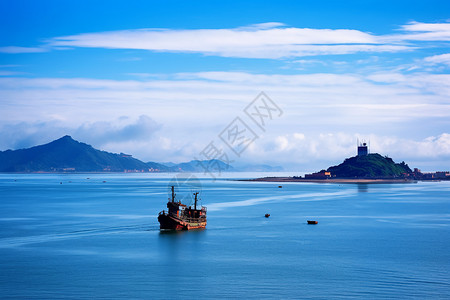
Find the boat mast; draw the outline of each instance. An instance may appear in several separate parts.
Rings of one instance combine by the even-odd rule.
[[[172,198],[172,203],[173,203],[175,199],[174,186],[171,186]]]
[[[197,196],[199,192],[194,193],[195,196],[194,209],[195,211],[197,208]]]

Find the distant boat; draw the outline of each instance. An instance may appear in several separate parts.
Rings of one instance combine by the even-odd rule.
[[[265,216],[267,218],[271,217],[270,216],[270,214],[266,213]]]
[[[179,201],[175,201],[174,185],[171,188],[172,195],[167,204],[168,212],[164,211],[160,212],[158,216],[158,220],[160,224],[160,229],[175,230],[180,230],[201,229],[205,228],[207,223],[206,218],[206,207],[202,207],[197,210],[198,192],[194,193],[195,199],[194,204],[194,208],[188,207],[184,204]]]
[[[281,184],[279,187],[278,185],[278,188],[282,188]]]
[[[312,220],[307,220],[307,223],[310,224],[318,224],[318,221]]]

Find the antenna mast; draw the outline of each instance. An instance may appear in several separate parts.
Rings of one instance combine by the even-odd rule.
[[[199,193],[200,192],[195,192],[194,195],[195,196],[194,209],[195,211],[197,208],[197,196]]]
[[[172,203],[173,203],[175,199],[174,186],[171,186],[172,198]]]

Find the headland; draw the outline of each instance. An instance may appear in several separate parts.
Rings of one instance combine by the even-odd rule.
[[[423,173],[418,169],[411,170],[409,166],[404,161],[400,163],[395,163],[391,158],[375,153],[370,153],[368,147],[367,143],[359,143],[357,149],[357,155],[346,159],[341,164],[324,169],[318,172],[307,174],[303,177],[302,176],[284,177],[268,177],[245,180],[248,181],[273,182],[301,182],[324,183],[335,183],[344,184],[348,183],[365,184],[394,183],[413,183],[419,180],[450,180],[450,172]]]

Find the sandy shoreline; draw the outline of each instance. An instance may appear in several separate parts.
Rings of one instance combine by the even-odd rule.
[[[240,180],[242,181],[270,182],[298,182],[321,183],[362,183],[366,184],[393,183],[413,183],[418,182],[414,180],[396,179],[306,179],[302,178],[284,177],[263,177],[265,178],[247,179]]]

